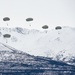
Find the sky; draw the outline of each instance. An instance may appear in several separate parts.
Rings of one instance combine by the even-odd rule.
[[[20,27],[32,29],[42,29],[43,24],[44,25],[48,25],[49,27],[49,29],[51,29],[57,26],[66,26],[75,27],[75,0],[0,0],[0,26],[8,26],[5,24],[7,23],[9,24],[8,27],[18,27],[16,26]],[[9,17],[10,19],[11,20],[7,22],[3,21],[4,16],[5,17]],[[33,21],[29,22],[25,21],[27,20],[25,19],[30,17],[33,18]]]

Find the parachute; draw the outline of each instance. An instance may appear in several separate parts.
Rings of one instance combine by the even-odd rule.
[[[7,21],[5,22],[10,21],[10,18],[9,17],[5,17],[4,16],[3,21]],[[8,22],[7,25],[8,27]]]
[[[11,37],[11,35],[9,34],[4,34],[3,36],[6,40],[6,44],[8,41],[7,39]]]
[[[60,26],[55,27],[56,30],[62,29],[62,27]]]
[[[33,21],[33,18],[27,18],[26,21],[29,22]],[[31,26],[31,24],[28,25]]]
[[[44,29],[48,29],[48,27],[49,26],[45,25],[41,27]]]
[[[28,22],[33,21],[33,18],[27,18],[26,21]]]
[[[9,34],[4,34],[3,37],[6,38],[10,38],[12,36]]]
[[[3,21],[9,21],[11,19],[9,17],[5,17],[4,16]]]

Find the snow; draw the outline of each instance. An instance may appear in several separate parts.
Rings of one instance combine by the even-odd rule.
[[[33,29],[31,30],[23,28],[15,27],[17,28],[9,28],[4,27],[0,28],[0,34],[1,32],[0,37],[0,42],[4,44],[8,45],[19,50],[23,51],[32,55],[38,56],[53,57],[55,60],[56,58],[56,57],[60,55],[59,59],[60,57],[61,61],[63,58],[68,58],[65,60],[68,60],[70,56],[75,56],[75,34],[74,36],[75,32],[75,28],[67,27],[62,27],[62,29],[60,30],[54,30],[56,29],[45,31],[41,31]],[[6,39],[2,36],[5,34],[10,34],[11,36],[10,38],[6,38]]]
[[[0,51],[13,51],[11,50],[1,43],[0,44]]]

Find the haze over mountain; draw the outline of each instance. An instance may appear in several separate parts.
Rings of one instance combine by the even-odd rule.
[[[74,44],[75,46],[75,39],[74,41],[75,37],[75,34],[74,36],[75,32],[75,28],[67,27],[62,27],[62,29],[56,30],[57,29],[49,30],[41,31],[33,29],[31,30],[23,28],[18,28],[20,27],[11,28],[4,27],[0,28],[0,42],[4,44],[6,44],[19,50],[21,50],[32,55],[39,56],[43,56],[52,58],[56,60],[59,60],[66,61],[66,62],[72,59],[73,58],[74,60],[75,56],[75,48]],[[7,34],[11,35],[10,38],[7,38],[3,36],[3,35]]]

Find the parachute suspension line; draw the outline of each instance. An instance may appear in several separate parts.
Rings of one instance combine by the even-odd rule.
[[[8,40],[6,38],[6,43],[8,43]]]
[[[7,25],[8,27],[8,22]]]

